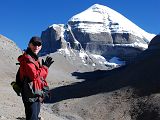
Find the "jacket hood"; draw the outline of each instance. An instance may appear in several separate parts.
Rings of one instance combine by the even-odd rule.
[[[19,56],[18,59],[19,62],[26,61],[27,61],[34,58],[35,62],[36,61],[38,60],[38,56],[32,52],[30,48],[26,48],[28,49],[24,52],[24,54]]]
[[[25,53],[24,54],[19,56],[18,59],[18,60],[21,64],[22,61],[29,61],[31,57],[32,56],[30,56]]]

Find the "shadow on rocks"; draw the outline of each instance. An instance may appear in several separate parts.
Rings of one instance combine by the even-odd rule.
[[[141,55],[141,59],[131,64],[118,68],[108,71],[104,70],[100,70],[89,72],[79,73],[81,72],[76,72],[72,73],[72,76],[76,76],[78,78],[76,79],[81,79],[85,81],[80,82],[76,82],[70,85],[58,87],[51,90],[51,94],[52,96],[51,100],[47,100],[46,103],[53,103],[68,99],[76,98],[80,98],[89,96],[101,93],[111,92],[117,90],[118,90],[124,87],[129,87],[134,89],[135,91],[136,96],[146,96],[155,93],[159,93],[160,91],[160,79],[159,81],[160,76],[159,72],[160,66],[160,61],[159,63],[160,58],[160,54],[159,50],[157,51],[150,51],[145,52]]]

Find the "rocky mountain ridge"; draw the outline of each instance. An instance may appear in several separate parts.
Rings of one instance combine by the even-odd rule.
[[[1,60],[0,61],[1,71],[2,69],[1,74],[1,78],[3,78],[4,76],[13,77],[14,75],[14,71],[16,70],[16,66],[15,68],[17,61],[17,59],[20,54],[22,54],[22,51],[21,50],[13,41],[2,35],[0,35],[0,54],[1,58],[0,58]]]
[[[52,53],[60,49],[66,50],[69,51],[74,54],[71,50],[81,51],[85,52],[89,57],[91,53],[92,54],[103,56],[107,61],[108,61],[114,57],[117,57],[123,60],[128,61],[129,61],[135,57],[144,50],[148,47],[149,42],[155,35],[146,32],[137,26],[119,13],[105,6],[97,4],[95,4],[86,10],[74,16],[70,19],[69,20],[67,24],[54,24],[48,27],[48,29],[42,32],[41,37],[43,41],[43,48],[41,52],[41,55]]]

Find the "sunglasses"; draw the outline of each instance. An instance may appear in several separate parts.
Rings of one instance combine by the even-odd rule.
[[[32,42],[33,46],[41,46],[43,44],[40,42]]]

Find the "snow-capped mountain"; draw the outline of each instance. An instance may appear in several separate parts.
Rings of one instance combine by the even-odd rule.
[[[71,26],[74,28],[72,29],[77,28],[81,29],[82,32],[97,33],[105,32],[114,33],[131,33],[138,36],[139,37],[143,39],[144,38],[145,38],[150,41],[155,35],[154,34],[150,34],[146,32],[142,29],[129,20],[125,17],[119,13],[108,7],[102,5],[96,4],[95,4],[86,10],[74,16],[70,19],[69,18],[69,22],[76,22],[80,24],[75,24],[78,26]],[[90,24],[85,24],[88,23]]]
[[[43,47],[41,53],[43,55],[50,53],[56,52],[57,50],[61,53],[68,55],[66,56],[79,57],[82,61],[82,63],[90,63],[92,66],[96,64],[87,61],[95,61],[95,57],[92,57],[98,55],[102,57],[108,61],[104,62],[97,62],[95,63],[101,63],[106,64],[110,60],[115,57],[125,60],[129,60],[135,57],[141,52],[147,48],[150,41],[155,35],[146,32],[136,25],[119,13],[103,5],[96,4],[82,12],[74,16],[69,19],[67,24],[54,24],[48,27],[47,30],[43,31],[41,36],[43,41]],[[85,53],[85,57],[81,58],[81,53]],[[78,50],[80,52],[74,52]],[[100,59],[96,60],[100,61]]]

